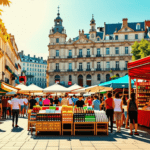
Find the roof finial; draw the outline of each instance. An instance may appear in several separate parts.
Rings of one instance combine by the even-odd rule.
[[[59,10],[60,7],[58,5],[57,9],[58,7],[58,11],[57,15],[59,16],[60,15]]]
[[[92,14],[92,19],[94,19],[94,14]]]

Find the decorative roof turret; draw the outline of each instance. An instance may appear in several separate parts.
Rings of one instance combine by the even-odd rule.
[[[90,25],[95,24],[95,22],[94,15],[92,13],[92,18],[90,22]]]

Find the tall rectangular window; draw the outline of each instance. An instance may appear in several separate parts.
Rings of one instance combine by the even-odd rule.
[[[27,65],[28,66],[29,66],[28,62]]]
[[[59,70],[59,63],[56,63],[56,70]]]
[[[106,62],[106,68],[109,69],[110,67],[110,62]]]
[[[59,55],[59,50],[56,50],[56,57],[60,56]]]
[[[90,49],[87,49],[87,54],[89,57],[90,53]]]
[[[125,61],[125,68],[127,68],[128,61]]]
[[[125,35],[125,40],[128,40],[128,35]]]
[[[106,55],[109,55],[110,53],[109,48],[106,48]]]
[[[100,48],[98,48],[97,51],[97,55],[100,55]]]
[[[119,61],[116,61],[116,68],[119,68]]]
[[[118,35],[115,35],[115,40],[118,40]]]
[[[69,70],[72,70],[72,63],[69,63]]]
[[[23,66],[25,66],[25,63],[23,63]]]
[[[72,50],[69,50],[69,56],[72,56]]]
[[[79,63],[79,68],[81,71],[82,67],[82,63]]]
[[[56,43],[59,43],[59,38],[56,38]]]
[[[97,62],[97,69],[100,69],[101,67],[100,62]]]
[[[90,62],[87,62],[87,69],[90,69]]]
[[[82,49],[79,49],[79,56],[82,56]]]
[[[138,34],[135,34],[135,39],[138,39]]]
[[[125,47],[125,54],[128,54],[128,47]]]
[[[115,47],[115,53],[118,54],[119,54],[119,47]]]

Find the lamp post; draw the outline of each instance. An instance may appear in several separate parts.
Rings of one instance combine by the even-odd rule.
[[[124,89],[125,85],[122,85],[123,89],[123,96],[124,94]]]

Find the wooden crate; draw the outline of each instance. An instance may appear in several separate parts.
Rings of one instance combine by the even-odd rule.
[[[108,136],[108,122],[97,122],[95,123],[96,125],[96,136],[98,132],[106,132]]]
[[[61,136],[61,122],[59,121],[60,122],[52,121],[54,122],[48,121],[36,121],[36,134],[37,136],[37,132],[44,131],[49,131],[47,132],[52,131],[58,131],[60,134]]]
[[[63,135],[65,131],[71,132],[71,135],[73,135],[73,122],[62,122],[62,135]],[[67,125],[68,124],[72,127],[69,129],[64,129],[64,125]]]
[[[75,132],[78,131],[93,131],[95,136],[95,122],[74,122],[74,134],[75,136]],[[87,125],[88,125],[88,126],[87,127]]]

